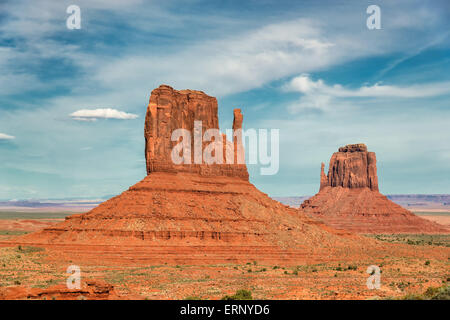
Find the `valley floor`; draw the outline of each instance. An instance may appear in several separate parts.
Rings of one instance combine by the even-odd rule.
[[[63,294],[66,281],[69,276],[66,272],[70,264],[80,265],[82,284],[92,280],[114,286],[114,296],[103,295],[101,298],[128,299],[220,299],[242,289],[250,291],[254,299],[377,299],[402,298],[421,294],[431,287],[449,286],[450,282],[450,235],[369,235],[387,246],[386,252],[380,252],[372,258],[360,257],[351,254],[344,258],[331,261],[311,264],[302,263],[298,265],[252,261],[237,263],[198,265],[177,265],[172,261],[156,264],[140,263],[137,259],[125,264],[120,261],[116,263],[102,261],[101,257],[88,263],[81,258],[64,256],[54,249],[29,246],[8,246],[0,247],[0,299],[25,299],[29,298],[48,299],[70,298]],[[1,221],[0,241],[13,239],[17,236],[60,221],[61,217],[53,220],[46,216],[40,221],[30,222],[16,221],[10,225],[5,220]],[[381,289],[368,289],[366,283],[370,274],[365,272],[370,265],[377,265],[381,271]],[[70,297],[74,299],[99,297],[74,292]],[[27,288],[43,292],[33,296],[27,295]],[[24,288],[22,296],[17,288]]]

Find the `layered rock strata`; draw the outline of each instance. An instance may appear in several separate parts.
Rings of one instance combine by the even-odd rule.
[[[324,171],[325,166],[322,162],[320,177],[320,189],[318,194],[303,202],[299,210],[321,220],[328,225],[335,228],[360,233],[447,233],[447,229],[443,226],[421,218],[391,201],[378,191],[378,180],[375,153],[369,152],[364,144],[355,144],[342,147],[332,155],[327,176]]]
[[[203,91],[185,90],[178,91],[166,85],[162,85],[152,91],[147,111],[145,123],[145,151],[147,174],[154,172],[182,172],[195,173],[205,176],[230,176],[248,180],[248,173],[243,159],[242,136],[239,132],[242,128],[243,116],[240,109],[234,109],[233,133],[232,142],[228,141],[226,135],[222,134],[215,139],[211,137],[210,141],[205,141],[204,135],[207,130],[214,129],[218,130],[218,106],[216,98],[208,96]],[[184,159],[183,163],[174,163],[172,155],[174,149],[183,139],[187,139],[187,153],[183,155]],[[216,149],[213,144],[222,145],[221,155],[215,155],[218,157],[216,163],[208,164],[202,155],[209,144],[210,149]],[[188,137],[184,136],[180,139],[174,139],[173,132],[180,129],[187,133]]]

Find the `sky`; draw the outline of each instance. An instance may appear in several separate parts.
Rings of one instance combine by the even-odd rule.
[[[216,1],[66,0],[14,1],[0,0],[0,200],[23,199],[94,198],[118,194],[145,177],[144,140],[144,119],[151,90],[165,83],[177,89],[199,89],[218,98],[220,126],[222,130],[232,127],[233,109],[240,107],[244,116],[244,128],[280,129],[280,169],[276,175],[262,176],[258,165],[249,165],[250,181],[270,196],[289,196],[312,195],[318,191],[321,161],[327,164],[331,156],[340,146],[352,143],[364,143],[377,154],[380,191],[386,194],[450,194],[450,2],[446,0],[348,1],[272,1],[268,0]],[[367,6],[377,4],[381,10],[381,29],[367,29]],[[81,12],[81,29],[67,29],[67,6],[78,5]]]

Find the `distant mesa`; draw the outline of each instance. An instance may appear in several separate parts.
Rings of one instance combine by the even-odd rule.
[[[379,192],[376,162],[376,156],[374,152],[368,152],[366,144],[351,144],[340,148],[331,157],[327,176],[324,171],[325,163],[321,164],[320,185],[319,193],[302,203],[299,210],[312,216],[319,218],[328,225],[338,229],[342,229],[360,233],[448,233],[447,229],[443,226],[421,218],[393,202]]]

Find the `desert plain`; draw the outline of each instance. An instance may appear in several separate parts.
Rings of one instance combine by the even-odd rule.
[[[331,261],[312,261],[299,264],[257,261],[257,255],[239,263],[186,264],[170,258],[160,263],[142,262],[137,258],[145,256],[146,249],[136,247],[135,259],[131,259],[128,253],[121,255],[120,251],[111,252],[112,248],[105,248],[103,253],[110,256],[108,260],[95,259],[86,252],[75,253],[69,248],[30,246],[7,246],[3,243],[0,249],[0,298],[5,299],[190,299],[220,299],[242,289],[251,291],[253,299],[399,299],[423,294],[429,288],[441,287],[450,281],[449,261],[450,245],[450,235],[367,235],[367,241],[378,242],[383,251],[374,250],[365,254],[356,253],[335,258]],[[0,212],[0,241],[11,240],[20,235],[39,230],[62,221],[68,212],[33,212],[33,218],[15,219],[14,214],[20,217],[24,212]],[[69,265],[79,265],[82,272],[82,290],[67,290],[66,281],[69,276],[66,272]],[[368,275],[365,271],[369,265],[378,265],[381,270],[381,289],[369,290],[366,285]],[[441,215],[431,216],[432,220],[445,224],[450,215],[450,211]],[[95,293],[85,289],[89,281],[101,284],[101,290]]]

